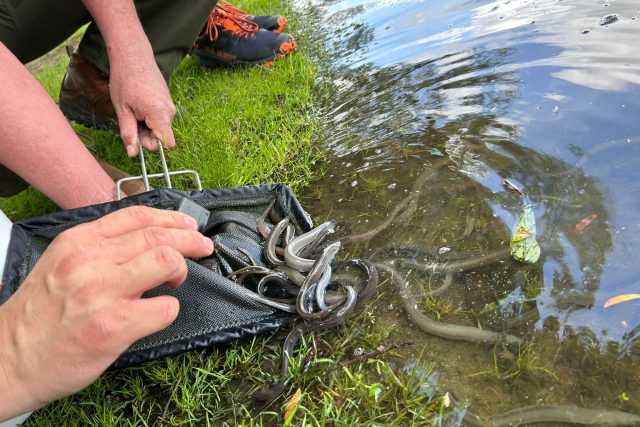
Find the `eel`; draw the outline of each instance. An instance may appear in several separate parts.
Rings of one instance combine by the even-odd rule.
[[[500,333],[468,326],[449,324],[436,321],[426,316],[418,309],[415,297],[412,294],[408,282],[404,281],[398,271],[392,267],[388,265],[380,263],[373,263],[376,268],[384,271],[390,276],[392,281],[398,289],[402,298],[403,306],[413,324],[425,332],[434,335],[447,339],[487,343],[487,342],[513,344],[518,345],[522,344],[522,339],[513,335]]]

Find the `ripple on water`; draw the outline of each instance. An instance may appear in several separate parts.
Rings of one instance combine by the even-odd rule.
[[[506,410],[521,404],[580,402],[584,396],[590,406],[617,407],[640,413],[640,309],[631,303],[604,310],[605,299],[620,293],[636,292],[640,275],[640,181],[636,180],[640,154],[640,144],[621,143],[640,134],[640,72],[638,0],[618,0],[605,4],[591,0],[496,0],[436,0],[429,2],[406,0],[317,1],[321,4],[330,3],[332,12],[321,14],[324,28],[317,31],[330,39],[332,61],[322,63],[331,70],[324,82],[331,92],[324,99],[327,148],[340,160],[330,164],[325,183],[317,183],[327,193],[303,204],[315,215],[338,219],[347,234],[366,232],[385,222],[409,193],[420,193],[387,229],[365,245],[363,257],[387,247],[414,247],[423,261],[457,262],[472,254],[483,254],[509,245],[511,228],[522,204],[518,194],[503,189],[504,177],[517,182],[535,201],[539,238],[545,256],[535,265],[519,265],[506,260],[492,267],[457,275],[457,288],[425,313],[467,325],[481,322],[486,328],[517,328],[518,336],[536,335],[529,351],[508,357],[486,349],[457,346],[416,335],[416,342],[430,342],[429,353],[448,373],[455,372],[456,390],[490,412]],[[578,236],[571,235],[576,223],[594,213],[600,219]],[[495,363],[509,383],[476,372],[486,370],[494,374]],[[397,319],[400,336],[407,333],[400,307]],[[431,279],[426,277],[412,284],[418,289]],[[399,307],[397,298],[384,304]],[[597,373],[591,366],[608,366]]]

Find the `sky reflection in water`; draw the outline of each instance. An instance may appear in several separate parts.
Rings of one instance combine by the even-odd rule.
[[[325,195],[322,206],[332,206],[330,214],[345,223],[348,231],[364,231],[381,221],[390,209],[379,202],[393,203],[403,199],[418,174],[440,161],[435,153],[443,153],[449,164],[433,175],[428,193],[421,198],[423,215],[404,224],[415,238],[433,239],[433,229],[451,223],[451,219],[438,214],[438,205],[458,195],[484,206],[473,210],[473,214],[488,217],[489,226],[475,231],[477,241],[508,245],[509,233],[521,206],[518,195],[505,189],[501,181],[506,177],[523,186],[536,204],[537,234],[544,253],[537,269],[545,288],[536,298],[536,329],[550,316],[575,328],[585,326],[603,340],[620,339],[640,324],[640,312],[637,300],[604,310],[602,303],[614,295],[640,291],[640,237],[640,185],[635,172],[640,160],[640,55],[636,46],[640,35],[640,5],[631,1],[423,1],[361,1],[322,2],[316,25],[327,29],[316,42],[325,46],[331,54],[321,75],[326,91],[322,112],[327,142],[335,158],[331,161],[328,178],[337,190]],[[486,279],[501,289],[497,297],[508,299],[521,294],[517,270]],[[592,213],[599,216],[579,237],[572,234],[574,224]],[[362,196],[367,184],[381,179],[384,183],[376,192],[377,204]],[[373,245],[380,245],[404,235],[398,231]],[[361,212],[374,211],[370,219],[357,221]],[[612,24],[601,25],[602,19],[615,14]]]

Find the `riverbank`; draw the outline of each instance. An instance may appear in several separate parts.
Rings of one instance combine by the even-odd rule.
[[[315,67],[301,47],[300,51],[278,62],[272,68],[233,70],[220,69],[205,70],[191,57],[187,57],[173,76],[170,87],[178,112],[174,128],[178,147],[166,153],[170,170],[193,169],[198,171],[204,188],[225,187],[272,182],[285,182],[295,190],[303,190],[312,178],[311,167],[323,156],[313,148],[312,138],[316,132],[312,94]],[[247,416],[238,399],[237,380],[251,377],[242,366],[249,364],[261,367],[266,354],[275,352],[264,347],[272,341],[261,337],[254,342],[233,344],[230,349],[216,349],[209,352],[188,354],[127,370],[105,374],[83,392],[54,403],[32,415],[27,425],[87,425],[158,424],[162,418],[169,424],[194,423]],[[119,137],[111,132],[99,131],[72,124],[82,139],[102,159],[133,175],[140,175],[138,160],[127,157]],[[21,194],[0,200],[0,208],[14,221],[56,211],[56,206],[38,191],[31,188]],[[27,66],[55,100],[68,63],[65,50],[63,45],[54,52]],[[251,11],[284,10],[266,2],[252,2]],[[157,156],[148,155],[148,170],[161,170]],[[270,379],[264,375],[256,377],[254,384],[266,385]],[[76,46],[80,38],[77,33],[64,44]],[[176,187],[191,188],[189,182],[176,182]],[[295,23],[291,21],[292,33],[296,33]],[[245,404],[249,401],[241,395]]]
[[[421,369],[395,371],[384,358],[395,352],[387,343],[391,328],[374,321],[373,313],[365,311],[341,327],[321,334],[302,343],[292,363],[292,378],[284,395],[266,406],[255,406],[250,395],[277,382],[281,343],[287,331],[152,362],[142,366],[104,374],[84,391],[51,404],[33,414],[25,425],[289,425],[350,425],[366,423],[419,425],[427,422],[440,401],[421,391],[428,373]],[[187,58],[174,75],[170,87],[178,112],[174,126],[178,147],[166,154],[170,169],[194,169],[199,172],[204,187],[222,187],[284,181],[298,193],[308,191],[319,172],[323,154],[315,149],[319,131],[315,121],[313,94],[316,66],[305,52],[305,36],[297,31],[294,13],[284,8],[293,32],[300,44],[300,51],[267,69],[205,71],[194,58]],[[139,174],[138,161],[127,158],[118,137],[110,132],[93,130],[74,124],[76,130],[100,158],[132,174]],[[0,206],[14,221],[56,211],[56,206],[36,190],[30,189],[17,196],[0,200]],[[28,66],[56,101],[68,60],[62,50]],[[248,9],[259,13],[275,10],[273,5],[262,0],[244,4]],[[301,393],[299,404],[293,412],[287,403],[298,389]],[[147,157],[149,170],[159,170],[159,160],[153,155]],[[69,42],[77,43],[77,36]]]

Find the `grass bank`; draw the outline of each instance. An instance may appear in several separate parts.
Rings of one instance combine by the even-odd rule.
[[[369,425],[430,425],[433,414],[444,408],[443,401],[425,389],[429,372],[416,365],[394,370],[385,358],[394,352],[387,344],[393,327],[374,319],[374,310],[366,310],[350,320],[346,325],[307,339],[293,358],[289,388],[280,399],[265,406],[254,405],[251,395],[277,381],[283,331],[198,352],[191,352],[119,371],[105,373],[84,391],[51,404],[33,414],[25,425],[98,425],[102,426],[197,425],[259,426],[290,425],[336,426]],[[170,88],[178,109],[174,128],[179,147],[167,154],[169,166],[173,170],[188,168],[198,170],[204,187],[221,187],[279,181],[287,183],[298,192],[308,190],[324,154],[313,147],[319,128],[314,119],[313,95],[316,66],[305,52],[304,35],[296,34],[295,15],[287,11],[293,22],[291,30],[300,42],[301,51],[268,69],[228,70],[205,70],[192,58],[187,58],[174,75]],[[132,174],[139,174],[137,161],[127,158],[118,137],[110,132],[98,131],[75,125],[77,131],[89,135],[87,142],[101,158]],[[0,200],[0,208],[14,220],[52,212],[57,208],[36,190],[30,189],[18,196]],[[55,100],[67,63],[66,58],[58,56],[36,75]],[[275,10],[271,2],[254,0],[243,5],[255,12]],[[148,156],[149,170],[158,170],[160,161],[154,156]],[[289,400],[298,390],[301,396],[297,406],[289,405]],[[387,296],[380,294],[375,304],[383,304]]]

